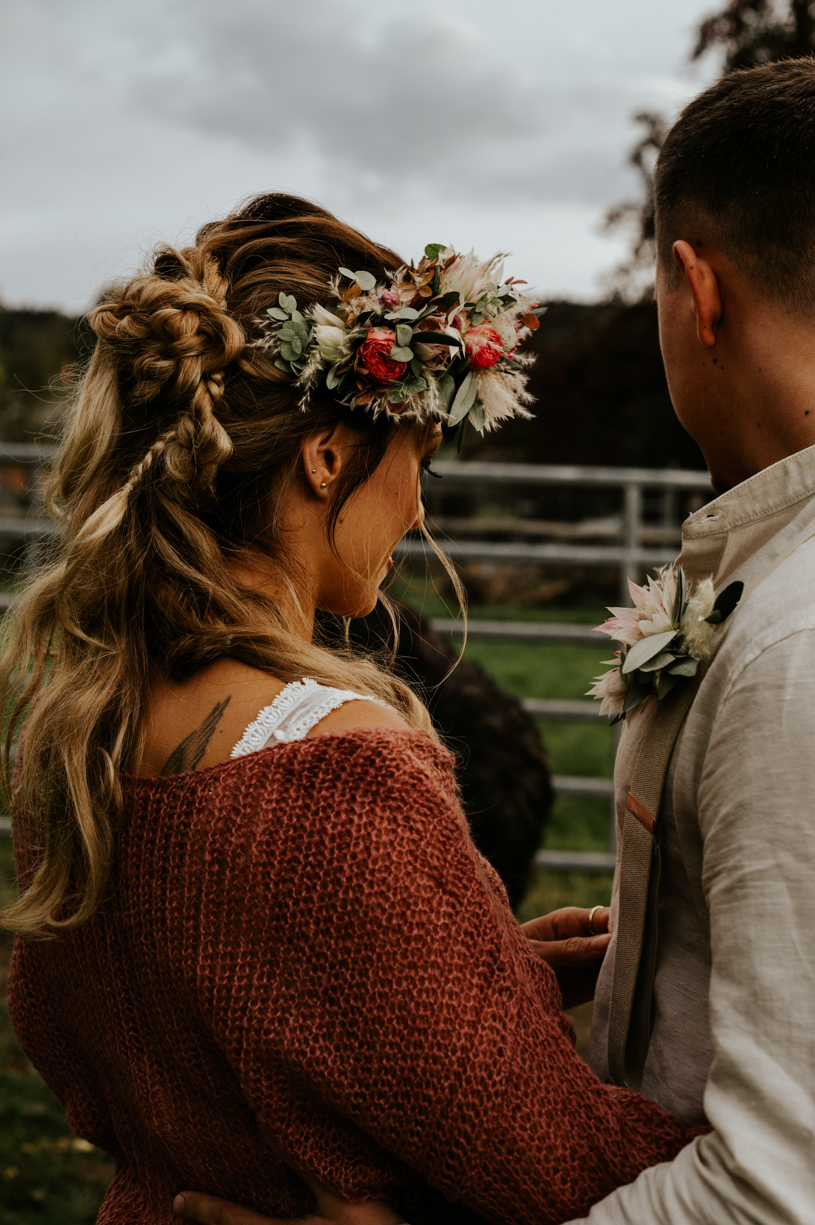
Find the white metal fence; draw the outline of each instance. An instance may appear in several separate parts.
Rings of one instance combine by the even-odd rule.
[[[495,564],[617,569],[622,603],[628,603],[627,578],[640,576],[646,569],[671,562],[678,551],[677,494],[693,494],[706,501],[713,493],[707,472],[604,467],[539,465],[448,461],[434,463],[434,468],[445,480],[445,495],[450,487],[471,490],[496,488],[514,492],[556,486],[586,489],[601,487],[620,491],[620,514],[595,523],[528,523],[522,518],[504,518],[489,525],[491,532],[505,537],[500,540],[478,539],[479,530],[486,532],[480,517],[458,523],[467,539],[437,536],[437,544],[455,562],[481,561]],[[555,794],[603,798],[609,801],[608,850],[599,854],[546,850],[538,852],[537,864],[551,871],[613,872],[615,853],[612,780],[608,778],[554,776]],[[37,542],[55,530],[37,514],[36,497],[39,470],[50,459],[51,449],[22,444],[0,444],[0,467],[23,466],[29,471],[30,507],[19,506],[17,514],[0,514],[0,540],[22,542],[33,552]],[[518,622],[472,618],[467,624],[470,638],[521,642],[531,645],[544,642],[608,645],[608,638],[584,626],[566,623]],[[538,719],[597,722],[599,705],[589,700],[567,701],[532,697],[522,703]],[[422,562],[432,559],[423,540],[408,538],[398,546],[397,555]],[[659,523],[648,523],[644,514],[644,492],[657,491],[663,504]],[[433,619],[430,625],[443,635],[461,636],[462,624],[450,619]],[[0,608],[8,606],[10,597],[0,597]],[[0,833],[8,832],[8,822],[0,822]]]

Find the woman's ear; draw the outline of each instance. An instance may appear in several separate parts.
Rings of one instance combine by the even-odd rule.
[[[691,244],[680,239],[673,244],[673,258],[689,287],[693,298],[697,324],[697,337],[700,343],[706,347],[713,347],[716,342],[718,328],[722,315],[722,298],[719,280],[711,265],[704,259],[698,256]]]
[[[305,479],[316,495],[322,499],[326,498],[341,472],[343,460],[342,431],[343,427],[339,425],[331,430],[309,436],[302,445],[301,454]]]

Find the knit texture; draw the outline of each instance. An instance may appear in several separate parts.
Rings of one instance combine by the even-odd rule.
[[[172,1194],[183,1188],[206,1190],[272,1215],[298,1216],[314,1203],[308,1189],[271,1154],[260,1134],[259,1119],[294,1161],[351,1200],[384,1196],[418,1222],[455,1219],[443,1196],[500,1225],[541,1225],[583,1215],[592,1203],[654,1163],[672,1158],[692,1134],[644,1098],[600,1083],[576,1054],[553,971],[535,957],[507,906],[501,883],[473,846],[456,795],[451,756],[424,732],[364,729],[298,741],[195,772],[126,781],[126,812],[107,900],[85,926],[53,942],[17,942],[10,985],[13,1020],[24,1049],[65,1105],[73,1129],[114,1156],[118,1171],[98,1219],[102,1224],[170,1222]],[[23,883],[35,864],[20,821],[15,846]]]

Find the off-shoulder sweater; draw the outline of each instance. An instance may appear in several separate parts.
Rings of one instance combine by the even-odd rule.
[[[181,1188],[206,1190],[272,1215],[297,1216],[314,1204],[308,1189],[269,1151],[258,1126],[259,1119],[294,1161],[351,1200],[385,1197],[418,1222],[484,1218],[501,1225],[541,1225],[582,1216],[591,1204],[650,1165],[673,1157],[691,1135],[644,1097],[600,1083],[576,1054],[554,974],[532,951],[506,903],[500,881],[474,848],[456,794],[451,756],[425,732],[362,729],[340,735],[318,735],[194,772],[127,780],[116,862],[105,901],[87,924],[57,940],[16,944],[10,986],[13,1021],[25,1050],[64,1104],[73,1129],[115,1157],[117,1172],[98,1219],[102,1225],[171,1222],[171,1197]],[[23,886],[34,868],[35,856],[21,821],[15,844]]]

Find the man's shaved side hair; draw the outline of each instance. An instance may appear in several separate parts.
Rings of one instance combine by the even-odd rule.
[[[815,57],[778,62],[730,74],[711,86],[685,108],[670,131],[660,151],[655,176],[656,229],[658,256],[665,272],[678,274],[672,256],[672,244],[679,239],[716,248],[734,262],[768,296],[779,300],[791,311],[815,314]]]

